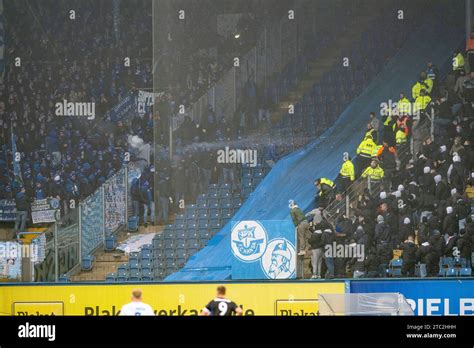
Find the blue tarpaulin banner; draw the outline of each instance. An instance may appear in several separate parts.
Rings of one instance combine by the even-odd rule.
[[[136,96],[134,93],[130,93],[124,97],[121,101],[110,110],[109,110],[105,118],[113,122],[117,122],[129,118],[133,113],[133,115],[137,114],[136,103]]]
[[[232,274],[232,279],[288,279],[295,278],[296,274],[296,250],[295,246],[296,240],[294,225],[290,221],[284,220],[277,221],[273,220],[245,221],[233,221],[230,242],[233,255]]]
[[[404,295],[414,311],[415,315],[474,315],[474,279],[469,279],[465,280],[461,279],[451,280],[444,279],[426,280],[410,280],[384,280],[376,281],[372,280],[362,281],[350,281],[350,293],[390,293],[397,292]]]

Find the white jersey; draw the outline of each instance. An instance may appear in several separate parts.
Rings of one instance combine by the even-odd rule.
[[[153,316],[155,315],[150,305],[146,304],[142,302],[131,302],[127,304],[126,304],[121,308],[120,315],[123,316]]]

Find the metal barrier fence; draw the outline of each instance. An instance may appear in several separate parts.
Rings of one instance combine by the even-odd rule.
[[[105,238],[116,232],[126,224],[128,217],[132,214],[130,192],[131,182],[140,175],[140,169],[131,162],[109,179],[91,195],[78,204],[77,209],[72,209],[58,222],[48,228],[45,233],[46,239],[45,259],[40,263],[34,265],[35,271],[35,281],[58,281],[60,275],[70,273],[80,266],[82,258],[90,255],[104,244]]]

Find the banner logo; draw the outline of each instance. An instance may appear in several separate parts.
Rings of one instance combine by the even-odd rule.
[[[232,228],[231,239],[232,252],[237,258],[245,262],[251,262],[259,259],[264,254],[267,241],[267,233],[262,225],[255,221],[241,221]]]
[[[261,267],[268,279],[287,279],[293,276],[295,272],[296,264],[295,260],[296,258],[296,253],[295,248],[287,239],[282,238],[274,239],[268,243],[266,250],[261,260]]]

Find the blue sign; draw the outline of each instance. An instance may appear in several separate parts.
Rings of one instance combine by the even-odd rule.
[[[396,292],[403,294],[414,311],[415,315],[474,315],[474,279],[460,279],[454,280],[435,279],[431,280],[410,280],[350,281],[350,293],[373,293]]]
[[[131,92],[127,95],[117,104],[110,110],[107,112],[106,119],[113,121],[111,122],[116,122],[130,118],[137,113],[136,106],[136,95]]]
[[[233,221],[230,242],[233,256],[232,267],[232,279],[288,279],[295,278],[296,274],[296,250],[295,245],[296,241],[295,228],[291,221],[284,220],[280,221],[259,221],[247,220],[245,221]]]

